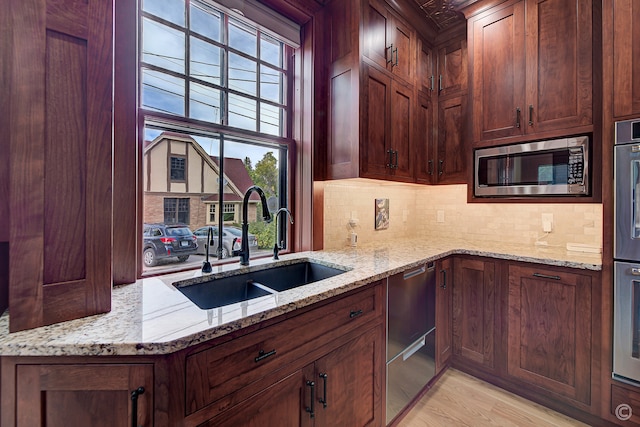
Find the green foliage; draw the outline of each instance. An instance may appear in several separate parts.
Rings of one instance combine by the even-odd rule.
[[[275,220],[268,224],[263,221],[257,221],[249,224],[249,232],[255,235],[258,241],[258,245],[260,249],[272,249],[274,245],[275,241]]]
[[[262,188],[267,198],[269,197],[278,195],[278,174],[278,161],[272,152],[267,152],[261,160],[256,163],[255,168],[252,167],[249,157],[245,159],[245,166],[254,184]]]

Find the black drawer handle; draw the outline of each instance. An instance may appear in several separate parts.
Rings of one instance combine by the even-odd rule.
[[[319,377],[323,379],[324,385],[324,394],[323,399],[319,400],[321,401],[319,402],[323,404],[323,408],[327,408],[328,405],[327,400],[327,382],[328,374],[326,373],[323,373],[319,374]]]
[[[315,416],[315,382],[311,381],[306,381],[306,385],[310,387],[311,396],[311,403],[310,407],[305,407],[305,411],[310,414],[310,418],[314,418]]]
[[[138,396],[142,395],[145,391],[144,387],[138,387],[137,389],[131,392],[132,409],[131,412],[131,423],[132,427],[136,427],[138,426],[137,422],[138,416],[137,412],[138,407],[137,402],[138,404]]]
[[[353,311],[353,309],[350,313],[350,318],[354,318],[359,316],[363,314],[363,310],[359,309],[361,310]]]
[[[270,351],[265,353],[264,349],[259,351],[259,355],[254,359],[256,363],[257,363],[263,360],[276,354],[276,350],[274,349]]]
[[[550,279],[555,280],[561,280],[561,277],[556,275],[549,275],[538,273],[533,273],[533,276],[540,278]]]

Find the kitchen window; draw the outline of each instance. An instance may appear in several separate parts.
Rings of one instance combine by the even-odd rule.
[[[178,221],[188,224],[193,231],[210,224],[236,231],[245,219],[242,205],[244,193],[253,185],[260,186],[276,207],[289,207],[292,161],[290,149],[295,143],[292,139],[291,113],[293,78],[293,46],[286,39],[224,6],[204,0],[142,0],[140,21],[141,35],[139,60],[140,92],[139,107],[144,120],[142,158],[143,174],[143,223]],[[254,193],[248,200],[247,219],[250,233],[260,235],[260,247],[251,253],[252,257],[268,255],[274,243],[275,223],[266,224],[261,221],[259,197]],[[181,269],[202,265],[202,256],[194,253],[186,263],[174,262],[174,267]],[[186,211],[170,205],[172,200],[186,202]],[[165,272],[175,260],[169,259],[162,267]],[[162,165],[162,157],[170,159],[168,168]],[[163,217],[159,216],[161,200],[164,204]],[[154,267],[146,269],[143,273],[155,273]]]

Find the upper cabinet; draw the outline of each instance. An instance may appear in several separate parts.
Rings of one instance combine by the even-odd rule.
[[[9,61],[13,66],[8,97],[12,119],[9,127],[10,153],[10,192],[9,283],[10,331],[17,331],[109,311],[111,306],[112,190],[113,32],[113,5],[111,1],[91,0],[85,2],[49,0],[13,2],[12,19],[22,25],[14,25]]]
[[[326,45],[325,59],[328,63],[328,125],[326,179],[336,179],[360,177],[408,182],[415,182],[414,170],[415,160],[417,103],[416,98],[416,31],[395,13],[388,4],[380,0],[368,0],[349,2],[335,0],[327,4],[324,17],[328,31],[324,36]]]
[[[382,0],[369,0],[364,7],[364,31],[363,35],[364,55],[380,67],[389,71],[409,83],[413,83],[415,68],[416,32],[403,20]]]
[[[640,24],[640,3],[636,0],[617,0],[605,2],[604,27],[611,29],[604,32],[605,42],[605,51],[613,48],[613,62],[612,66],[613,78],[613,116],[617,119],[640,115]]]
[[[469,18],[468,27],[472,92],[472,129],[474,142],[552,132],[562,133],[587,132],[593,124],[593,20],[593,2],[586,0],[569,1],[561,0],[523,0],[516,2],[508,2]]]

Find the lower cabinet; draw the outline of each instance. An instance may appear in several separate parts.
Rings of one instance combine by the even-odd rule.
[[[496,326],[500,324],[496,311],[497,303],[496,266],[494,261],[480,258],[454,258],[453,309],[452,313],[453,331],[453,352],[458,361],[468,362],[473,366],[492,370],[494,369],[496,337]]]
[[[453,258],[447,258],[436,262],[436,272],[437,276],[436,283],[436,359],[436,374],[441,371],[449,364],[452,354],[452,314],[453,272]]]
[[[509,265],[508,294],[508,326],[507,372],[509,376],[561,396],[566,397],[588,405],[591,397],[592,300],[591,277],[562,269],[550,269],[537,266]]]
[[[245,401],[200,425],[213,427],[260,426],[296,427],[301,426],[382,426],[382,416],[381,375],[379,369],[379,355],[382,342],[382,327],[380,326],[364,333],[301,369],[295,371],[275,384],[271,385]]]
[[[384,425],[384,368],[385,364],[384,311],[385,289],[381,282],[303,313],[218,345],[214,342],[185,352],[184,360],[185,426],[380,426]]]
[[[3,360],[3,393],[1,426],[28,426],[67,427],[80,426],[107,427],[154,426],[153,407],[154,399],[153,364],[33,364],[34,358],[28,361],[20,361],[16,365]],[[5,393],[4,387],[10,383],[15,385],[15,393]],[[16,375],[12,382],[5,376]]]

